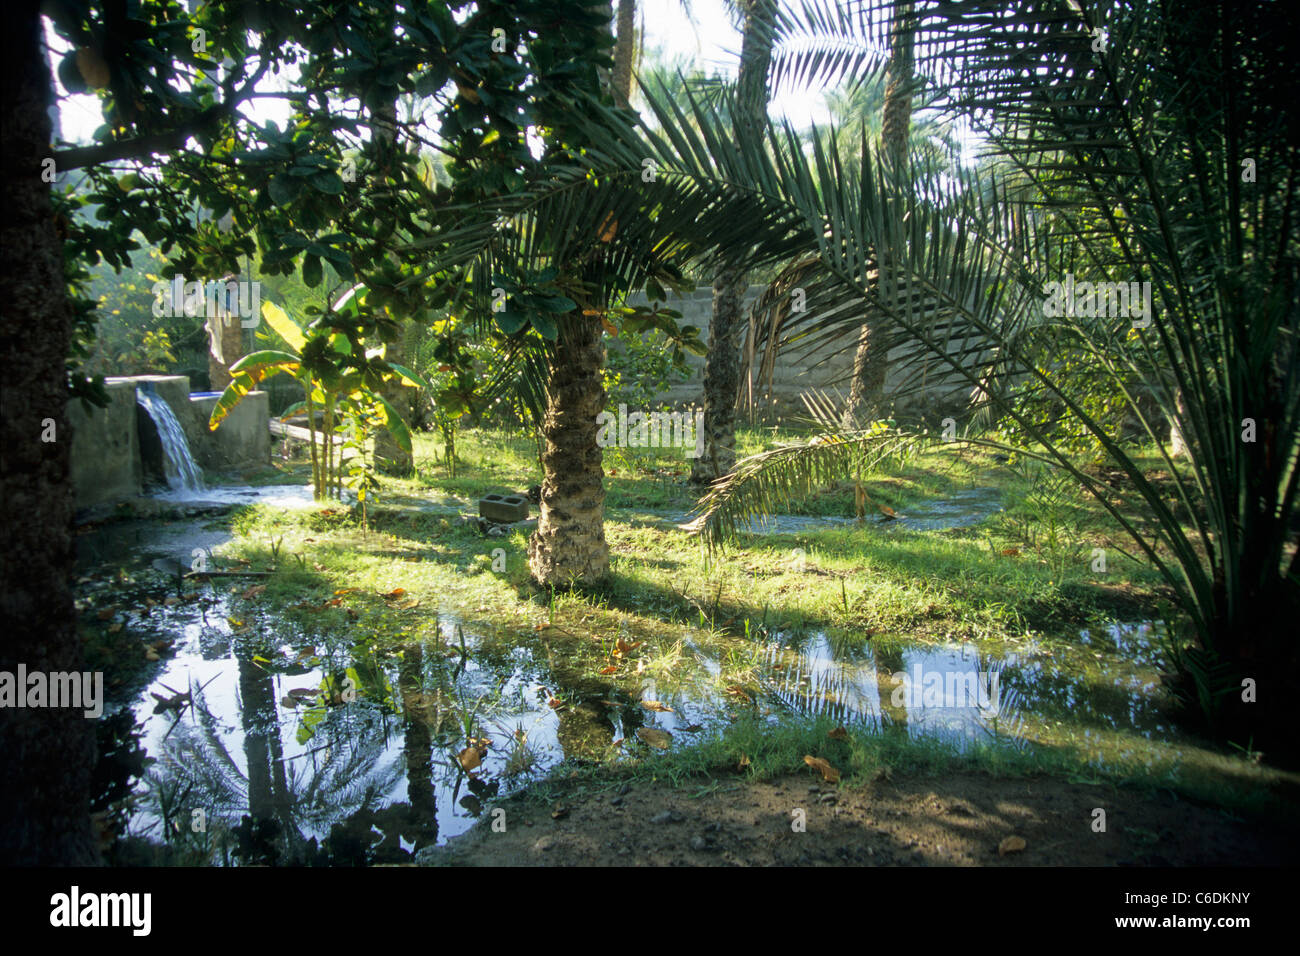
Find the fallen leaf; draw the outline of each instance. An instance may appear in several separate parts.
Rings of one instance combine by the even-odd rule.
[[[658,701],[652,700],[641,700],[641,706],[651,711],[673,713],[672,708]]]
[[[686,726],[679,728],[680,731],[693,733],[698,732],[703,729],[701,724],[691,724]]]
[[[319,690],[315,688],[296,688],[288,691],[288,696],[298,700],[313,700],[319,695]]]
[[[641,727],[636,729],[636,737],[654,749],[666,750],[670,747],[672,738],[670,733],[654,728]]]
[[[617,665],[610,665],[600,669],[598,673],[602,675],[611,675],[616,673],[618,669]]]
[[[381,595],[386,600],[390,601],[399,599],[406,594],[405,589],[399,587],[392,591]]]
[[[737,685],[733,685],[727,689],[726,693],[746,703],[753,703],[753,699],[744,689]]]
[[[296,708],[298,702],[296,698],[288,695],[282,697],[280,701],[281,706],[289,709]]]
[[[751,759],[746,755],[743,754],[738,762],[738,769],[743,769],[751,765]]]
[[[1013,557],[1021,555],[1020,549],[1015,547],[1003,549],[1000,553],[1003,556]]]
[[[551,812],[551,818],[557,820],[562,819],[568,816],[570,811],[568,807],[558,806]]]
[[[410,610],[420,605],[420,598],[411,598],[394,605],[388,605],[391,607],[398,610]]]
[[[890,519],[897,519],[897,513],[890,507],[883,505],[879,505],[878,507],[881,513]]]
[[[621,638],[616,640],[616,645],[613,654],[614,657],[623,657],[629,654],[634,650],[640,647],[644,642],[640,641],[630,643]]]
[[[844,727],[840,726],[828,732],[828,736],[830,739],[841,740],[847,740],[850,736]]]
[[[1012,853],[1018,853],[1024,851],[1027,846],[1026,840],[1019,836],[1013,835],[1005,838],[998,844],[998,852],[999,856],[1005,856]]]
[[[266,585],[256,585],[249,588],[242,594],[242,598],[246,600],[250,600],[266,591],[267,587]]]
[[[806,764],[820,772],[826,782],[838,783],[840,779],[840,772],[824,759],[809,755],[805,755],[803,759]]]
[[[462,750],[458,755],[458,760],[462,768],[467,772],[472,772],[481,765],[482,755],[476,747],[470,746]]]
[[[334,591],[334,596],[337,597],[350,593],[356,592],[360,590],[359,588],[344,588],[342,589],[338,589]]]
[[[618,328],[603,315],[601,317],[601,321],[605,331],[612,336],[618,336]]]

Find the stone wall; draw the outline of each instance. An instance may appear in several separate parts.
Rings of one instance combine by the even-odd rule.
[[[857,337],[807,351],[788,348],[778,355],[770,390],[757,381],[757,367],[750,370],[758,419],[767,422],[784,415],[807,416],[807,411],[801,397],[816,391],[827,393],[841,408],[848,395]],[[970,388],[936,360],[901,367],[909,349],[905,345],[890,351],[891,365],[884,392],[897,398],[897,412],[907,418],[957,413],[967,405]],[[678,324],[698,327],[701,340],[707,343],[712,309],[712,288],[701,287],[685,295],[670,294],[665,306],[683,313]],[[673,405],[702,405],[702,386],[705,357],[687,354],[691,375],[687,381],[672,385],[659,395],[661,403]],[[743,303],[746,311],[765,287],[755,285],[748,288]],[[648,305],[643,293],[630,298],[629,305]],[[922,390],[898,397],[902,384]],[[755,367],[761,362],[761,354],[755,358]]]
[[[70,402],[67,409],[67,419],[71,429],[70,476],[75,491],[76,507],[81,508],[139,495],[142,487],[142,473],[136,414],[135,385],[130,381],[110,381],[105,384],[110,401],[106,408],[91,406],[87,410],[79,400]]]
[[[77,508],[82,509],[142,494],[147,472],[160,477],[161,444],[149,416],[136,402],[136,390],[142,383],[150,383],[156,393],[168,403],[185,433],[195,462],[206,472],[238,471],[270,463],[269,396],[260,390],[248,394],[216,431],[210,431],[207,425],[216,396],[191,397],[188,377],[154,375],[107,379],[105,385],[110,401],[107,408],[85,410],[79,400],[68,404],[68,419],[72,430],[71,473]]]

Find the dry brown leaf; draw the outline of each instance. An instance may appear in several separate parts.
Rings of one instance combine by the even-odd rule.
[[[843,726],[839,726],[828,732],[828,736],[830,739],[841,740],[845,740],[849,739],[849,735],[847,731]]]
[[[619,225],[618,220],[613,217],[613,213],[610,211],[602,222],[600,229],[599,237],[601,242],[609,242],[613,240],[616,234]]]
[[[607,333],[613,336],[618,336],[618,328],[606,317],[602,315],[601,318],[602,325]]]
[[[803,759],[806,764],[820,772],[826,782],[838,783],[840,779],[840,772],[824,759],[809,755],[805,755]]]
[[[665,750],[670,747],[672,738],[670,733],[656,728],[641,727],[636,729],[636,737],[653,749]]]
[[[616,673],[618,669],[617,665],[610,665],[600,669],[598,673],[602,675],[611,675]]]
[[[406,590],[399,587],[390,592],[380,595],[386,600],[391,601],[396,600],[402,597],[406,594]]]
[[[458,755],[458,760],[462,768],[467,772],[472,772],[481,765],[482,755],[478,749],[472,745],[462,750]]]
[[[254,585],[242,593],[241,597],[245,600],[250,600],[265,592],[268,586],[264,585]]]
[[[651,711],[673,713],[672,708],[658,701],[652,700],[641,700],[641,706]]]
[[[396,604],[390,604],[389,607],[399,610],[410,610],[420,605],[420,598],[411,598]]]
[[[617,639],[615,649],[613,653],[613,657],[623,657],[629,654],[644,643],[640,641],[632,642],[628,642],[621,638]]]
[[[998,852],[999,856],[1005,856],[1012,853],[1018,853],[1023,851],[1027,848],[1027,843],[1025,839],[1016,835],[1005,837],[998,845]]]
[[[890,519],[897,519],[897,513],[890,507],[883,505],[879,505],[878,507],[881,513]]]

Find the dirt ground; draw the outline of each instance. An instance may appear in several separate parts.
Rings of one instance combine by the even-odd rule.
[[[1300,832],[1274,830],[1181,800],[1166,791],[1152,795],[1045,779],[1000,779],[975,772],[941,778],[881,778],[861,788],[836,787],[809,773],[759,783],[737,778],[676,789],[667,783],[625,785],[602,793],[587,791],[550,805],[518,799],[503,802],[505,832],[493,832],[489,811],[474,830],[421,857],[424,864],[481,866],[666,865],[1100,866],[1293,865],[1300,857]],[[1093,832],[1095,808],[1106,810],[1106,832]],[[804,810],[805,832],[793,832],[797,809]]]

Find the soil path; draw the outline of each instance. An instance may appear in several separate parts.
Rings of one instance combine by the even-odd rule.
[[[1300,858],[1300,831],[1284,832],[1252,820],[1237,821],[1214,809],[1195,805],[1166,792],[1152,794],[1038,778],[1000,779],[976,772],[937,777],[881,778],[860,788],[836,787],[799,774],[760,783],[734,778],[675,789],[668,783],[626,785],[601,792],[586,790],[550,806],[521,798],[503,801],[505,832],[492,832],[490,811],[476,828],[441,848],[421,853],[423,863],[435,865],[828,865],[1085,866],[1292,865]],[[1106,833],[1093,832],[1094,808],[1106,810]],[[998,853],[1008,836],[1024,839],[1023,850]],[[805,832],[792,830],[796,808],[805,811]]]

